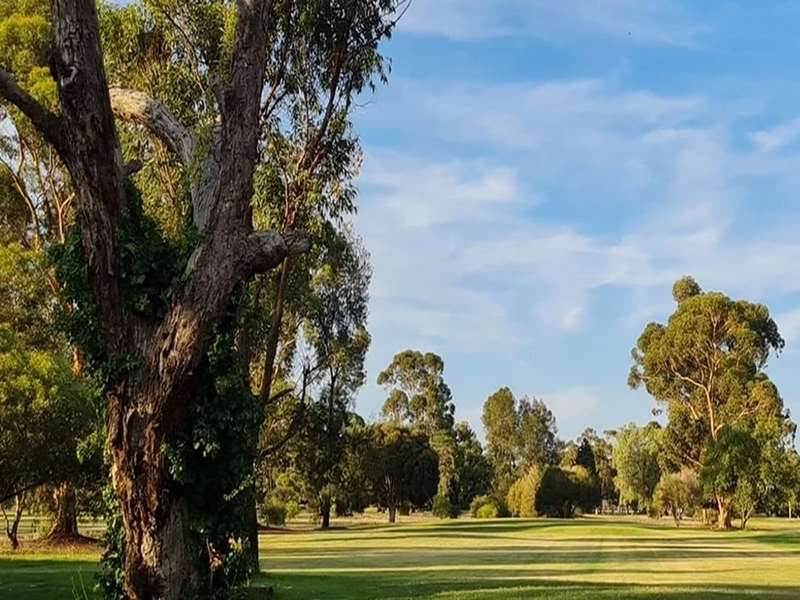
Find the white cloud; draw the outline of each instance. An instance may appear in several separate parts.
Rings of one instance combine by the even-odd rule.
[[[749,136],[760,152],[773,152],[784,148],[800,139],[800,118],[796,118],[775,127],[754,132]]]
[[[697,46],[706,29],[693,17],[668,0],[577,0],[563,1],[541,0],[416,0],[400,25],[403,30],[420,34],[440,36],[458,40],[468,40],[518,36],[542,38],[557,43],[568,37],[582,37],[618,40],[635,45],[656,46]]]
[[[800,245],[790,233],[774,232],[763,242],[757,230],[742,238],[735,219],[746,201],[748,177],[776,166],[732,146],[730,124],[708,109],[709,100],[699,95],[665,96],[645,90],[622,90],[600,79],[472,86],[451,85],[438,89],[436,99],[424,88],[405,86],[403,105],[415,107],[403,123],[418,123],[423,140],[438,135],[440,144],[461,144],[491,159],[437,160],[435,145],[421,154],[392,155],[375,148],[367,148],[359,223],[376,264],[373,292],[374,321],[418,339],[480,351],[509,344],[524,344],[529,331],[542,335],[580,332],[592,323],[592,292],[608,285],[629,291],[630,313],[663,318],[658,312],[670,306],[669,288],[677,277],[693,273],[704,287],[759,297],[772,288],[786,292],[800,287]],[[570,200],[575,206],[594,203],[584,214],[609,218],[609,224],[597,228],[592,221],[559,221],[544,217],[550,204]],[[792,173],[788,162],[781,178]]]
[[[592,422],[592,418],[601,404],[600,396],[590,388],[578,386],[542,394],[542,399],[555,416],[559,427],[563,425],[570,429],[575,429],[575,424],[589,426]]]
[[[505,204],[513,203],[517,199],[518,189],[515,172],[511,168],[490,165],[478,162],[452,161],[442,163],[428,162],[403,157],[395,154],[383,155],[376,153],[371,155],[360,181],[362,186],[377,189],[376,199],[389,214],[384,216],[391,219],[394,223],[410,227],[428,227],[457,222],[479,221],[492,218],[493,214]]]

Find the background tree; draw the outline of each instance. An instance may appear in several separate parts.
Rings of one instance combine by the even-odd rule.
[[[419,428],[429,436],[438,431],[452,429],[454,422],[453,416],[455,408],[452,399],[452,394],[443,377],[444,363],[439,355],[410,350],[406,350],[395,355],[388,367],[378,375],[377,382],[388,390],[388,396],[382,408],[383,414],[393,422]]]
[[[524,475],[515,481],[509,490],[507,497],[507,503],[512,516],[526,518],[537,517],[536,500],[542,481],[544,473],[546,469],[536,466],[531,466]]]
[[[473,499],[477,496],[486,494],[491,490],[492,474],[492,468],[475,433],[467,422],[456,423],[455,430],[454,461],[454,475],[450,481],[449,496],[451,504],[462,510],[468,509]]]
[[[436,503],[437,513],[441,516],[455,516],[455,508],[450,501],[449,492],[455,472],[455,437],[453,429],[455,408],[450,389],[443,378],[444,362],[437,354],[406,350],[395,355],[387,368],[378,375],[377,382],[388,390],[388,396],[382,408],[382,414],[391,422],[401,426],[407,426],[423,432],[437,455],[439,476]]]
[[[306,425],[298,439],[300,447],[296,454],[296,469],[303,474],[320,515],[323,528],[328,528],[336,486],[342,476],[342,464],[347,445],[346,430],[354,394],[365,380],[364,362],[370,341],[366,328],[369,283],[371,274],[368,256],[358,240],[348,233],[341,237],[338,245],[330,251],[325,264],[313,277],[312,294],[304,324],[305,338],[313,350],[314,372],[320,375],[317,381],[320,389],[319,399],[308,410],[305,417]]]
[[[597,491],[591,476],[585,468],[576,466],[569,469],[553,466],[544,468],[536,495],[536,502],[535,509],[537,514],[550,517],[570,518],[575,515],[576,510],[580,509],[587,512],[594,509],[599,501]]]
[[[656,487],[661,478],[660,462],[662,429],[655,422],[643,427],[639,427],[632,423],[621,428],[617,434],[613,454],[613,466],[617,473],[615,483],[619,492],[620,502],[624,504],[634,503],[641,509],[647,510],[651,506]]]
[[[553,414],[541,400],[534,398],[520,398],[518,402],[517,415],[517,440],[520,466],[524,469],[535,465],[540,466],[553,465],[557,464],[559,460],[556,420]]]
[[[369,430],[366,465],[366,472],[371,484],[375,500],[378,505],[387,509],[390,523],[395,523],[398,508],[404,503],[419,508],[427,504],[435,495],[438,482],[438,459],[425,434],[419,431],[415,431],[390,423],[372,425]]]
[[[654,503],[657,509],[672,516],[678,528],[684,516],[700,505],[702,498],[702,489],[697,473],[689,468],[685,468],[678,473],[664,473],[655,489],[654,496]]]
[[[634,363],[628,380],[632,387],[644,386],[657,401],[667,406],[669,421],[698,422],[702,425],[692,430],[703,432],[703,436],[681,436],[696,442],[703,449],[713,442],[717,442],[725,429],[732,427],[752,427],[753,419],[782,418],[782,402],[764,373],[770,354],[781,351],[785,343],[765,306],[741,300],[735,301],[720,293],[700,291],[699,287],[688,278],[676,283],[674,295],[679,304],[666,325],[651,323],[645,328],[633,352]],[[725,529],[731,526],[730,510],[734,489],[726,486],[714,492],[718,513],[718,526]],[[699,469],[707,466],[704,459],[698,460],[686,453],[686,462]],[[712,477],[709,481],[722,481]]]
[[[0,247],[0,325],[8,328],[14,338],[14,345],[20,354],[59,365],[68,364],[73,371],[74,387],[83,393],[64,399],[66,410],[56,409],[52,416],[61,416],[67,419],[67,424],[53,423],[52,457],[43,460],[40,453],[31,465],[27,482],[46,486],[51,499],[44,507],[52,509],[53,525],[48,535],[52,540],[66,540],[78,536],[77,515],[78,510],[76,489],[82,487],[89,491],[97,488],[101,479],[100,474],[101,447],[90,447],[90,438],[98,424],[96,395],[90,382],[85,380],[75,369],[75,355],[58,329],[57,323],[60,307],[56,296],[49,286],[51,273],[42,251],[34,248],[26,249],[18,242],[11,242]],[[31,427],[46,438],[46,423],[32,419]],[[48,396],[47,402],[58,404],[60,398]],[[0,462],[17,460],[10,457],[0,457]],[[33,406],[29,409],[35,412],[46,408]],[[78,456],[78,448],[84,448],[83,457]],[[37,395],[28,399],[35,404]],[[61,385],[66,383],[66,379],[58,379]],[[12,410],[9,404],[6,409],[15,412],[19,406]],[[37,464],[42,472],[36,473]]]
[[[93,427],[95,419],[92,389],[73,375],[70,362],[63,354],[26,349],[16,334],[6,325],[0,325],[0,472],[4,473],[0,481],[0,505],[4,505],[9,499],[16,498],[16,508],[13,523],[6,528],[13,548],[18,546],[16,532],[26,493],[44,484],[57,484],[80,477],[85,468],[78,459],[78,448]]]
[[[494,488],[501,496],[505,496],[516,477],[518,462],[516,443],[517,435],[517,423],[516,400],[509,388],[503,387],[489,397],[483,405],[482,420],[485,430],[488,456],[494,471]]]
[[[542,467],[555,464],[559,461],[560,450],[555,419],[552,413],[541,400],[524,398],[517,400],[508,388],[502,388],[490,396],[484,404],[482,418],[486,433],[489,459],[495,470],[494,484],[496,491],[504,497],[514,480],[532,466]]]

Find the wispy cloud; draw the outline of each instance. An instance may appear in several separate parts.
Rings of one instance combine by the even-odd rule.
[[[752,133],[750,137],[753,142],[761,152],[771,152],[782,149],[800,140],[800,118],[796,118],[771,128],[760,130]]]
[[[603,404],[597,391],[587,387],[578,386],[554,391],[542,395],[542,399],[554,414],[559,426],[574,431],[580,427],[590,427],[596,412]]]
[[[627,43],[645,46],[672,46],[693,47],[698,45],[707,29],[675,2],[664,0],[574,0],[568,1],[536,0],[416,0],[401,25],[404,31],[421,34],[441,36],[457,40],[471,40],[502,37],[527,36],[546,39],[557,43],[565,38],[581,37],[622,40]]]
[[[518,331],[555,329],[567,333],[579,332],[592,321],[591,297],[593,290],[608,286],[630,290],[633,313],[653,314],[653,303],[669,307],[669,287],[676,278],[691,272],[707,287],[743,294],[775,289],[787,292],[800,287],[800,245],[792,236],[776,232],[764,241],[758,230],[743,237],[736,227],[737,214],[746,203],[754,161],[748,150],[732,145],[731,123],[713,117],[703,96],[659,95],[647,90],[624,90],[598,79],[468,87],[454,85],[437,90],[438,103],[416,87],[417,102],[404,102],[418,112],[406,116],[443,144],[474,144],[494,160],[437,161],[435,151],[401,157],[377,148],[369,148],[362,185],[363,209],[358,221],[377,262],[373,312],[380,321],[380,306],[391,310],[391,320],[405,331],[477,348],[519,338]],[[589,220],[564,221],[547,216],[553,203],[570,203],[578,213],[596,217],[599,211],[580,208],[602,205],[608,223],[599,229]]]

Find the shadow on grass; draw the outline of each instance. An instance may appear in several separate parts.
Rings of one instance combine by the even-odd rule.
[[[796,599],[800,594],[800,586],[767,586],[715,585],[646,585],[615,583],[595,583],[566,579],[556,581],[533,577],[511,576],[507,573],[483,573],[479,576],[467,575],[457,580],[432,577],[410,577],[408,573],[390,573],[328,576],[322,575],[263,576],[254,582],[249,598],[259,598],[266,586],[273,586],[277,592],[276,599],[372,600],[393,600],[435,598],[508,600],[514,599],[584,600],[738,600],[747,596],[756,596],[761,600]],[[561,576],[577,577],[581,572],[560,572]]]

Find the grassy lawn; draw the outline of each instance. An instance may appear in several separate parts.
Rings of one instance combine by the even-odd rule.
[[[677,530],[665,521],[587,518],[577,520],[415,521],[395,526],[357,523],[327,532],[304,530],[266,533],[262,537],[262,567],[266,572],[254,582],[253,598],[265,597],[262,589],[272,585],[281,599],[397,599],[406,598],[479,599],[543,598],[561,600],[627,598],[677,600],[736,599],[751,596],[760,600],[800,598],[800,523],[774,520],[754,520],[752,529],[745,532],[716,532],[690,527]],[[74,598],[82,580],[90,588],[97,554],[58,555],[35,553],[11,554],[0,550],[0,599]]]

